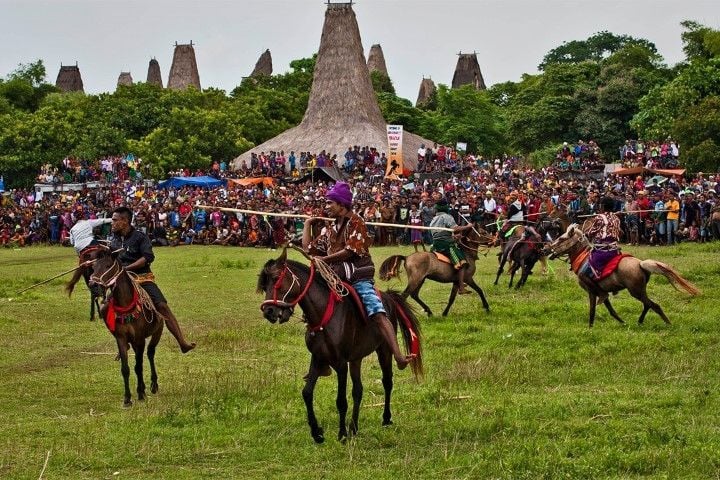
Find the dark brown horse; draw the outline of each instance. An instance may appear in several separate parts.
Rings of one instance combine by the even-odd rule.
[[[363,391],[361,376],[361,364],[363,359],[376,351],[382,374],[382,381],[385,393],[385,400],[382,425],[391,425],[390,402],[393,384],[392,354],[374,322],[366,319],[363,310],[348,296],[340,297],[316,271],[313,263],[310,267],[287,259],[287,250],[277,259],[268,261],[261,270],[257,286],[258,292],[266,294],[261,307],[264,317],[272,323],[284,323],[288,321],[296,305],[302,309],[307,327],[305,338],[306,345],[311,354],[310,366],[302,392],[312,437],[318,443],[324,442],[324,433],[315,416],[313,404],[314,389],[319,376],[330,366],[337,374],[338,388],[336,402],[339,415],[339,426],[338,439],[343,440],[350,434],[357,433],[359,412]],[[422,374],[422,363],[418,321],[402,297],[397,292],[380,292],[389,319],[396,329],[399,325],[406,347],[417,356],[411,366],[416,378]],[[346,398],[348,367],[352,383],[353,408],[350,423],[346,426],[348,403]]]
[[[79,255],[79,268],[74,272],[72,277],[65,286],[65,290],[69,296],[71,296],[78,281],[83,278],[90,293],[90,321],[95,320],[95,310],[100,311],[100,299],[105,302],[105,290],[98,285],[90,286],[90,280],[93,270],[91,262],[94,260],[99,249],[104,247],[97,245],[93,245],[83,250]]]
[[[516,271],[521,270],[521,276],[514,288],[519,289],[526,283],[527,279],[538,260],[542,261],[544,268],[546,261],[545,244],[554,241],[564,232],[561,221],[548,215],[544,215],[532,226],[525,226],[520,231],[520,236],[514,235],[503,244],[499,259],[499,265],[494,285],[497,285],[505,265],[509,260],[510,264],[509,274],[510,278],[508,288],[512,287]]]
[[[453,283],[448,303],[441,316],[446,316],[454,302],[459,288],[458,281],[458,272],[452,265],[440,260],[433,252],[417,252],[408,256],[394,255],[385,260],[381,265],[379,275],[382,280],[388,280],[399,276],[403,264],[408,275],[408,283],[402,294],[406,299],[408,295],[415,300],[429,316],[433,315],[431,309],[419,298],[419,291],[427,279],[442,283]],[[476,268],[476,262],[478,258],[478,249],[482,246],[487,246],[493,241],[493,237],[481,228],[476,226],[462,236],[458,243],[465,255],[468,263],[464,277],[465,283],[480,295],[484,310],[489,311],[489,306],[483,291],[473,278]]]
[[[100,311],[106,325],[116,340],[124,383],[124,406],[129,407],[132,403],[129,382],[128,350],[131,345],[135,353],[135,372],[137,376],[137,392],[138,400],[144,401],[146,388],[143,377],[143,356],[147,338],[151,337],[147,349],[147,355],[151,370],[151,393],[158,393],[158,378],[154,361],[156,348],[163,330],[164,319],[154,308],[150,299],[140,285],[133,279],[109,250],[103,247],[97,251],[90,283],[110,290],[110,298]]]
[[[676,289],[683,289],[691,295],[696,295],[700,293],[698,289],[682,277],[668,265],[658,261],[649,259],[641,260],[631,256],[626,256],[621,259],[616,270],[608,276],[597,282],[590,279],[583,275],[577,275],[580,286],[588,292],[590,308],[589,317],[589,327],[593,326],[595,316],[596,304],[603,303],[612,317],[621,323],[624,323],[612,306],[609,299],[608,294],[627,289],[632,296],[642,302],[644,307],[638,321],[642,324],[647,313],[651,309],[657,313],[667,324],[671,323],[660,306],[647,297],[647,284],[652,273],[664,275]],[[591,243],[577,224],[573,224],[568,227],[567,231],[548,247],[552,252],[551,258],[567,255],[573,271],[577,274],[583,264],[583,258],[587,257],[592,248]]]

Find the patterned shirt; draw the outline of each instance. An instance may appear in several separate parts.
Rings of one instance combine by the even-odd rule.
[[[309,252],[314,255],[331,255],[345,249],[349,250],[355,253],[357,257],[370,257],[369,248],[372,240],[368,233],[365,223],[361,217],[354,213],[350,213],[347,217],[343,217],[336,219],[331,226],[327,226],[323,228],[319,236],[312,241],[309,247]]]
[[[617,248],[617,242],[621,235],[621,225],[618,216],[612,213],[603,213],[595,216],[592,223],[586,232],[585,232],[590,241],[596,244],[603,244],[613,248]]]

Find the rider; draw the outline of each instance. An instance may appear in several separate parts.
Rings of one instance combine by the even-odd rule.
[[[70,242],[74,247],[78,255],[82,258],[84,250],[98,243],[97,237],[102,236],[100,230],[106,225],[113,221],[109,218],[100,218],[102,219],[80,220],[70,229],[69,236]]]
[[[509,194],[508,202],[509,204],[507,215],[500,230],[501,232],[501,238],[504,238],[512,227],[524,224],[527,207],[523,202],[519,200],[518,193],[514,191]]]
[[[452,233],[446,230],[432,230],[432,234],[433,242],[431,251],[437,251],[449,257],[458,273],[458,294],[467,294],[472,293],[465,289],[465,273],[468,265],[463,252],[457,245],[453,237],[461,232],[472,229],[473,225],[458,226],[453,217],[448,213],[449,207],[447,200],[444,197],[437,201],[435,207],[437,212],[436,215],[430,223],[430,227],[436,227],[449,228],[454,229]]]
[[[608,261],[620,253],[620,249],[618,243],[621,233],[621,223],[619,217],[614,213],[615,201],[612,197],[606,196],[600,201],[600,207],[601,213],[592,218],[592,223],[584,233],[593,246],[589,259],[584,269],[580,273],[584,274],[588,279],[594,282],[596,281]]]
[[[150,266],[154,259],[151,242],[148,236],[131,226],[132,212],[128,207],[119,207],[112,212],[112,232],[110,248],[114,251],[121,250],[117,258],[125,269],[138,275],[142,287],[149,295],[156,309],[164,318],[168,329],[176,339],[183,354],[195,348],[196,344],[187,342],[184,337],[177,321],[160,289],[156,284]]]
[[[339,181],[326,193],[326,213],[335,219],[332,225],[324,228],[316,238],[312,238],[312,226],[314,222],[323,221],[323,218],[310,218],[305,221],[303,232],[302,243],[304,249],[321,260],[331,265],[335,272],[351,272],[340,277],[352,284],[363,304],[368,317],[373,320],[382,336],[394,355],[398,368],[403,369],[414,359],[414,355],[404,356],[400,350],[395,331],[387,316],[380,298],[373,285],[375,269],[369,250],[371,242],[364,220],[352,210],[352,194],[347,183]],[[320,375],[330,375],[327,365]]]

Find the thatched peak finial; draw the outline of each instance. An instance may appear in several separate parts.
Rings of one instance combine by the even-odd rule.
[[[477,52],[473,51],[473,54],[458,52],[458,60],[452,82],[452,88],[458,88],[464,85],[471,85],[477,90],[485,90],[486,87],[477,58]]]

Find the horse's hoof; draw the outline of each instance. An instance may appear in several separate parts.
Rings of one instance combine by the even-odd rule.
[[[340,432],[338,435],[338,441],[344,444],[345,443],[347,442],[347,438],[348,438],[347,432]]]
[[[313,440],[314,438],[315,443],[320,444],[324,443],[325,439],[323,434],[319,434],[317,435],[313,435]]]
[[[132,405],[132,400],[128,399],[126,399],[123,404],[123,407],[126,408],[130,408]]]
[[[392,420],[388,419],[387,420],[383,420],[382,425],[383,426],[389,426],[393,425],[393,424]]]
[[[351,423],[348,428],[351,436],[356,436],[358,432],[358,426],[353,423]]]
[[[151,393],[156,394],[158,392],[159,388],[158,384],[156,383],[152,384],[151,385]]]

